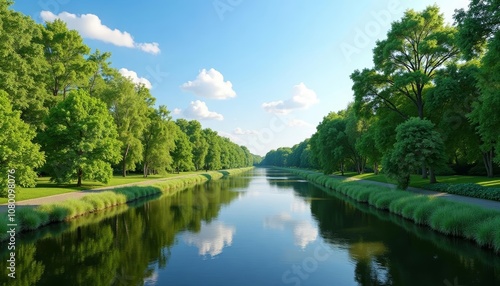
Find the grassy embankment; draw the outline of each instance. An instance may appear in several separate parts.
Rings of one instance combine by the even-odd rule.
[[[500,254],[500,212],[466,204],[454,202],[438,198],[415,194],[382,186],[371,185],[354,181],[346,181],[316,172],[293,169],[285,169],[308,180],[340,193],[360,202],[367,203],[378,208],[397,214],[418,224],[427,226],[446,235],[465,238],[473,241],[481,246],[490,248]]]
[[[0,241],[8,239],[9,223],[17,223],[16,233],[25,231],[34,230],[48,224],[58,222],[66,221],[87,214],[92,213],[139,199],[140,198],[160,193],[174,193],[187,187],[205,182],[209,180],[216,180],[229,175],[236,175],[248,171],[252,167],[220,171],[216,171],[187,175],[183,175],[182,178],[173,178],[168,180],[155,182],[147,186],[133,186],[117,188],[99,193],[90,194],[80,199],[69,199],[61,202],[42,205],[35,208],[18,208],[15,213],[14,222],[9,222],[7,212],[0,215]]]
[[[438,176],[437,179],[439,183],[437,184],[429,184],[428,179],[424,179],[419,175],[411,175],[410,187],[422,188],[430,190],[478,198],[500,201],[500,178],[491,178],[476,176],[463,176],[459,175],[447,176]],[[385,175],[381,174],[365,173],[367,174],[358,174],[354,172],[345,173],[345,177],[359,179],[374,181],[378,182],[396,184],[396,183],[388,179]],[[334,175],[340,175],[340,173],[334,173]]]
[[[157,179],[170,178],[194,174],[203,174],[205,171],[199,171],[197,172],[183,172],[179,174],[153,175],[148,176],[148,178],[144,178],[142,174],[133,174],[126,177],[120,176],[115,176],[110,180],[108,184],[103,184],[98,182],[84,181],[81,187],[76,187],[75,184],[62,184],[60,185],[50,182],[49,177],[41,177],[37,179],[37,186],[33,188],[25,188],[17,186],[16,189],[16,201],[20,201],[67,193],[85,190],[91,190],[106,187],[104,188],[127,184],[136,183]],[[0,204],[5,204],[9,200],[6,198],[0,198]]]

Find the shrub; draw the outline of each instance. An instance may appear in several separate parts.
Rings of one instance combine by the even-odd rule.
[[[20,227],[21,230],[32,230],[36,229],[41,226],[39,225],[46,224],[48,221],[48,216],[41,213],[34,209],[30,207],[22,207],[17,210],[16,214],[16,218]]]
[[[478,198],[500,201],[500,188],[490,188],[481,186],[473,183],[455,184],[440,183],[438,184],[433,184],[426,187],[429,189],[435,191],[441,192]]]

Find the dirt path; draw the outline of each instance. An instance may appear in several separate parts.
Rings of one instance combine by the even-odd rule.
[[[448,200],[457,202],[466,203],[486,208],[500,211],[500,201],[495,201],[489,200],[457,195],[446,193],[427,190],[413,187],[409,187],[407,190],[414,193],[447,199]],[[373,181],[349,177],[348,178],[340,176],[334,175],[330,175],[333,177],[345,180],[346,181],[356,181],[362,183],[375,185],[387,187],[394,189],[397,187],[393,184]]]
[[[69,199],[77,199],[93,193],[97,193],[109,190],[128,186],[132,186],[147,185],[152,183],[191,176],[194,174],[187,174],[189,175],[184,175],[166,178],[156,179],[138,182],[119,185],[113,186],[109,186],[101,187],[90,190],[77,191],[61,194],[20,201],[16,203],[16,208],[29,207],[34,207],[45,204],[59,202]],[[0,213],[8,211],[7,204],[0,204]]]

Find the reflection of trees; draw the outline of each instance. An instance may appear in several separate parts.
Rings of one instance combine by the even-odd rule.
[[[176,234],[184,230],[199,231],[203,221],[208,222],[216,218],[222,206],[229,203],[240,194],[231,190],[231,188],[247,186],[250,179],[236,180],[230,179],[226,180],[212,181],[160,199],[146,203],[116,216],[104,219],[98,224],[88,224],[69,229],[55,238],[41,238],[33,246],[25,245],[19,239],[18,244],[22,249],[32,247],[32,253],[19,251],[16,284],[11,285],[35,285],[34,281],[39,280],[37,285],[142,285],[145,278],[153,276],[152,262],[157,262],[160,268],[166,267],[170,254],[169,248],[175,243]],[[0,267],[4,268],[6,253],[3,253]]]
[[[303,197],[316,198],[311,200],[311,212],[318,222],[320,234],[325,240],[348,250],[350,258],[356,263],[355,270],[355,279],[361,285],[438,285],[445,279],[450,280],[459,275],[461,283],[468,285],[467,281],[473,281],[479,285],[489,285],[498,283],[499,277],[492,277],[492,273],[500,273],[500,258],[476,247],[470,247],[470,243],[460,240],[452,240],[422,227],[418,226],[392,214],[377,210],[365,204],[357,203],[336,195],[330,199],[319,199],[315,190],[307,195],[304,187],[293,188],[297,194]]]

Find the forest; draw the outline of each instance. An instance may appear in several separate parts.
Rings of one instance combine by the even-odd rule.
[[[173,121],[166,106],[155,106],[155,99],[144,85],[134,83],[111,66],[111,53],[97,50],[93,51],[84,43],[81,35],[76,30],[69,30],[64,22],[60,20],[39,24],[28,16],[10,9],[13,1],[0,1],[0,172],[4,174],[15,172],[16,184],[25,187],[34,187],[38,176],[50,176],[55,183],[75,183],[80,187],[83,179],[105,183],[115,174],[127,176],[128,172],[140,172],[144,175],[197,170],[215,170],[250,166],[260,161],[260,157],[252,154],[246,147],[237,145],[208,127],[204,129],[199,121],[182,119]],[[0,177],[0,189],[5,190],[8,182],[7,175]]]
[[[388,177],[395,180],[400,188],[408,187],[411,174],[420,174],[431,183],[436,182],[436,175],[474,175],[492,177],[500,171],[500,0],[471,0],[468,9],[455,10],[453,26],[446,24],[438,6],[430,6],[422,11],[407,10],[401,19],[392,23],[385,39],[378,40],[373,51],[373,67],[353,71],[351,76],[354,99],[344,110],[330,113],[324,117],[311,137],[292,147],[284,147],[269,151],[261,164],[266,165],[320,169],[327,173],[340,172],[343,176],[346,171],[383,173]]]

